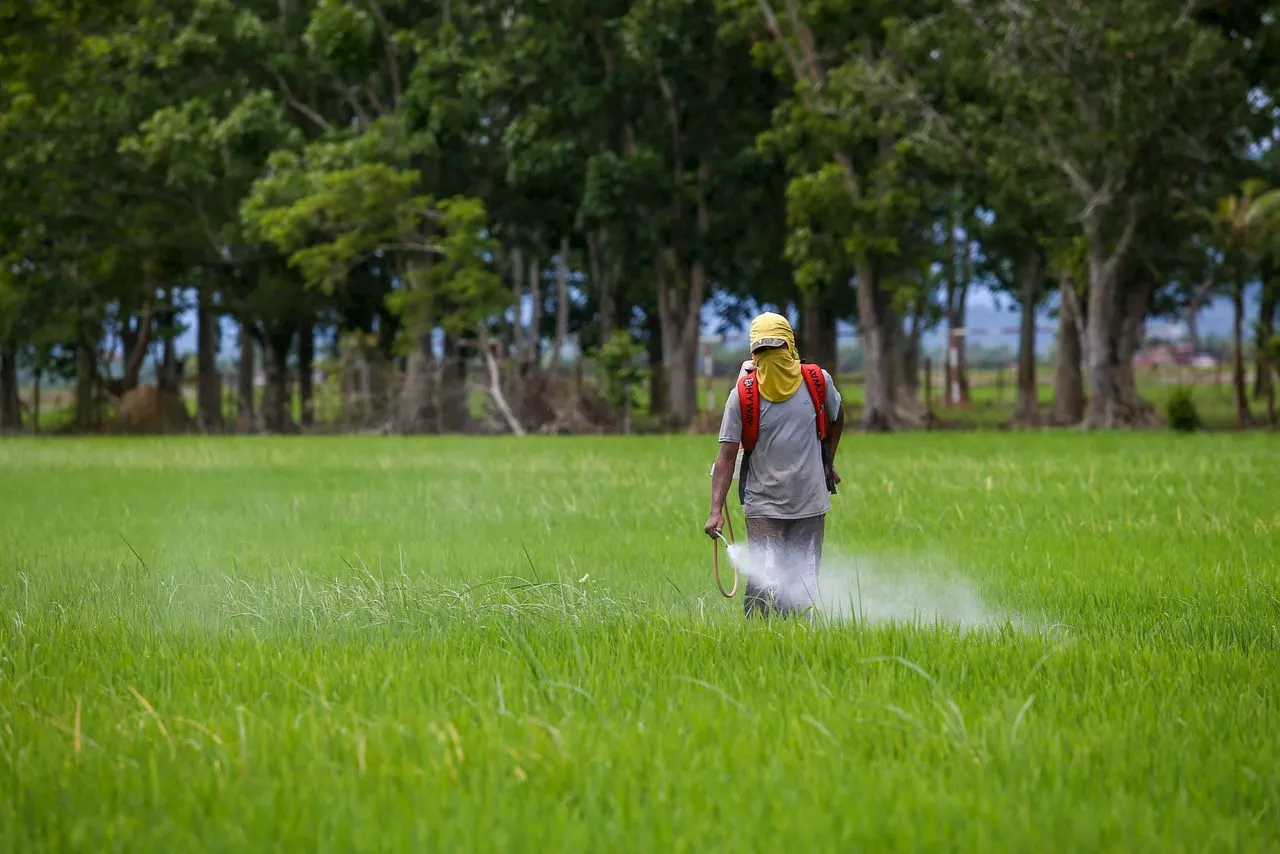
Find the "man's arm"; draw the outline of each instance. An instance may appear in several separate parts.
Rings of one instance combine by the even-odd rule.
[[[708,537],[717,538],[725,523],[724,510],[726,498],[734,476],[742,434],[741,417],[738,406],[738,394],[736,386],[727,398],[719,435],[719,451],[713,472],[712,483],[711,510],[704,530]]]
[[[734,473],[739,442],[722,442],[715,465],[712,483],[711,508],[705,530],[708,536],[714,538],[718,536],[724,527],[724,509]]]
[[[829,430],[828,434],[830,447],[830,451],[833,464],[842,435],[845,422],[845,413],[842,406],[835,420],[829,426]]]
[[[831,479],[836,486],[842,481],[835,467],[835,461],[845,422],[845,410],[842,397],[832,378],[828,372],[827,376],[828,388],[828,406],[836,409],[837,414],[834,420],[830,422],[828,430],[828,439],[829,459],[827,465]]]
[[[835,466],[835,462],[837,451],[843,431],[845,420],[844,408],[841,407],[835,420],[830,423],[828,433],[829,458],[827,464],[833,484],[838,485],[842,480]]]

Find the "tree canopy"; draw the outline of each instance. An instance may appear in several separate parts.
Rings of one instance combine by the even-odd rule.
[[[660,426],[685,429],[698,418],[701,344],[708,322],[730,328],[764,306],[795,316],[805,357],[836,369],[838,324],[853,323],[863,353],[864,429],[896,430],[924,423],[917,386],[922,333],[937,326],[964,329],[966,296],[978,285],[1009,294],[1024,312],[1017,420],[1110,428],[1153,420],[1132,369],[1145,322],[1162,315],[1194,319],[1208,297],[1230,294],[1236,307],[1236,393],[1244,394],[1243,348],[1257,352],[1257,395],[1272,394],[1280,261],[1274,200],[1278,23],[1268,4],[1115,0],[1106,4],[1051,0],[448,0],[8,0],[0,15],[0,430],[19,430],[30,417],[23,390],[30,377],[61,377],[74,384],[76,425],[90,430],[153,370],[159,387],[176,394],[194,378],[199,425],[222,430],[224,327],[238,329],[240,426],[282,431],[309,420],[314,361],[328,357],[355,375],[387,365],[385,426],[406,433],[476,429],[491,408],[503,430],[617,424],[642,399]],[[1049,305],[1061,315],[1055,407],[1042,414],[1035,383],[1034,312]],[[597,403],[567,368],[574,347],[607,373]],[[255,353],[265,361],[266,393],[259,410],[254,399]],[[194,355],[178,345],[189,317],[196,320]],[[953,386],[966,397],[962,342]],[[1259,294],[1256,322],[1245,324],[1249,290]],[[487,394],[477,410],[473,376]]]

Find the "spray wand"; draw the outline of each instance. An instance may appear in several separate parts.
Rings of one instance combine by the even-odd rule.
[[[723,534],[718,532],[713,540],[713,563],[715,580],[721,594],[725,598],[730,599],[734,597],[739,587],[739,573],[736,565],[730,559],[730,564],[733,569],[733,581],[732,588],[726,591],[721,578],[719,556],[719,541],[724,541],[726,548],[733,545],[736,538],[734,534],[731,515],[726,511],[725,518],[731,539],[726,539]]]

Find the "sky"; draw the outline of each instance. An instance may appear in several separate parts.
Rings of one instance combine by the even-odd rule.
[[[972,330],[993,329],[1017,329],[1021,319],[1020,310],[1011,300],[985,288],[975,288],[970,293],[966,306],[966,326]],[[1224,297],[1213,301],[1203,309],[1199,318],[1199,332],[1202,340],[1209,337],[1230,337],[1232,328],[1233,312],[1230,300]],[[1046,354],[1056,346],[1056,299],[1037,313],[1037,326],[1043,330],[1036,335],[1036,350]],[[1152,318],[1147,325],[1148,335],[1175,338],[1185,334],[1185,322]],[[975,336],[971,340],[984,347],[996,347],[1004,345],[1016,350],[1019,336],[1014,332]],[[923,335],[923,346],[927,352],[940,354],[944,351],[947,333],[945,323]],[[854,342],[858,336],[852,324],[841,322],[838,333],[842,344]],[[719,324],[710,316],[704,326],[704,331],[711,331]],[[1257,315],[1257,301],[1255,297],[1247,307]],[[744,323],[738,334],[745,336],[748,328]]]

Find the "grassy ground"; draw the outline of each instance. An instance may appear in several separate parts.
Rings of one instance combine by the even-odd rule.
[[[996,628],[917,624],[748,624],[712,587],[709,544],[703,535],[711,447],[705,439],[11,441],[0,445],[0,850],[171,851],[217,850],[650,851],[765,850],[1280,851],[1280,657],[1277,652],[1280,445],[1270,436],[933,435],[848,438],[828,541],[829,567],[858,563],[865,598],[901,599],[908,576],[946,609],[958,604],[966,583]]]

